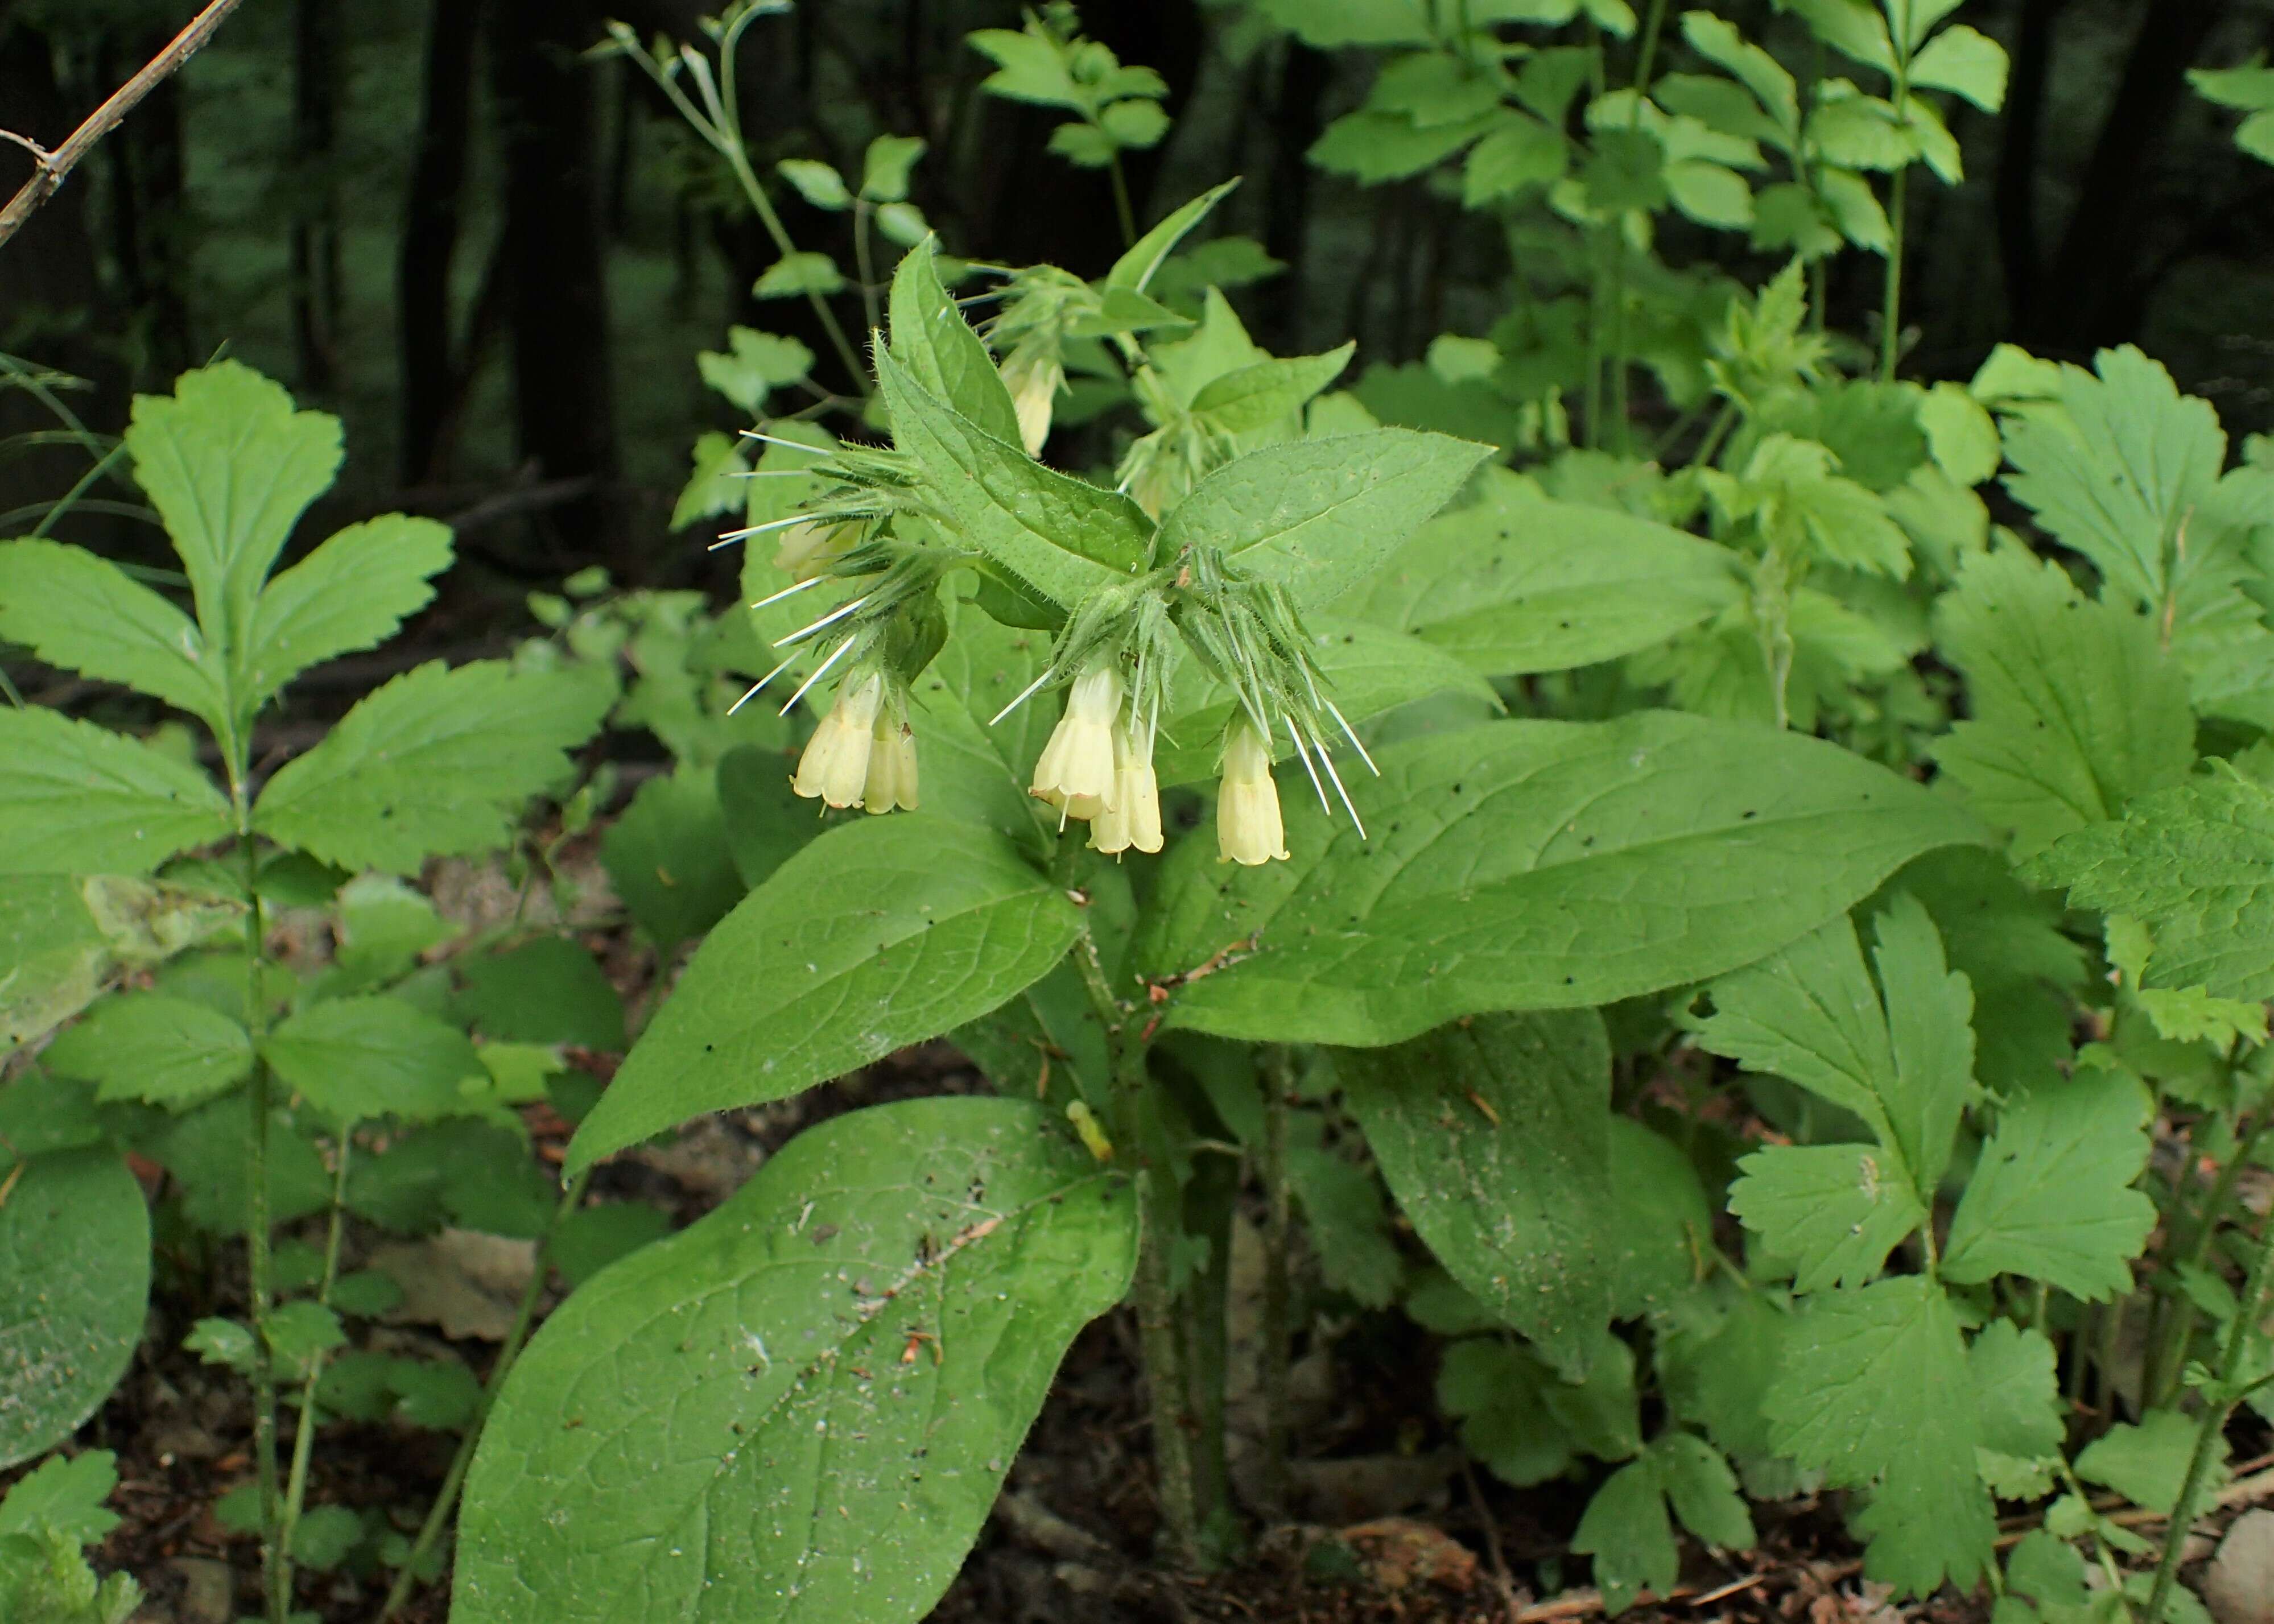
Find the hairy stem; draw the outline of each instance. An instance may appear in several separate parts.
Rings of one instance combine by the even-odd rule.
[[[855,239],[856,263],[868,332],[873,333],[883,327],[870,242],[870,229],[874,211],[873,206],[864,199],[855,201]]]
[[[246,1024],[255,1055],[247,1089],[250,1119],[248,1244],[249,1312],[253,1336],[254,1436],[261,1525],[264,1595],[270,1624],[286,1624],[290,1590],[290,1559],[282,1540],[280,1489],[275,1447],[277,1431],[275,1375],[268,1338],[273,1280],[268,1176],[271,1098],[270,1074],[261,1050],[267,1022],[264,981],[265,920],[258,887],[259,848],[243,813],[238,845],[246,893],[245,947],[247,963]]]
[[[290,1467],[284,1495],[281,1532],[282,1543],[288,1553],[303,1510],[314,1436],[317,1387],[328,1359],[328,1350],[318,1350],[312,1357],[300,1397]],[[344,1222],[346,1190],[350,1163],[353,1130],[351,1125],[339,1136],[322,1274],[315,1301],[327,1307],[336,1281]]]
[[[455,1507],[485,1426],[500,1392],[530,1334],[547,1279],[552,1246],[561,1224],[580,1207],[592,1172],[589,1167],[571,1179],[536,1246],[531,1279],[522,1296],[514,1321],[488,1377],[477,1409],[446,1472],[445,1479],[378,1614],[376,1624],[384,1624],[404,1605],[417,1583],[418,1572],[435,1548]]]

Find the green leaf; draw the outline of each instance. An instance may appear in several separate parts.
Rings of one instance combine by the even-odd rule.
[[[1971,818],[1881,767],[1813,739],[1656,711],[1604,724],[1511,721],[1404,742],[1376,753],[1383,778],[1352,786],[1362,814],[1374,808],[1371,838],[1301,799],[1283,795],[1291,861],[1238,871],[1217,866],[1212,841],[1185,841],[1166,861],[1135,951],[1155,980],[1188,972],[1237,944],[1258,938],[1253,953],[1183,988],[1167,1011],[1168,1024],[1234,1038],[1370,1045],[1398,1041],[1466,1013],[1596,1004],[1715,974],[1776,950],[1843,910],[1919,852],[1983,838]]]
[[[197,1353],[204,1365],[229,1369],[249,1376],[257,1362],[259,1346],[251,1328],[240,1321],[217,1317],[199,1320],[183,1342],[184,1350]]]
[[[121,1157],[106,1150],[68,1151],[21,1162],[0,1214],[0,1468],[28,1459],[68,1437],[95,1410],[123,1376],[143,1333],[149,1289],[151,1250],[148,1211],[140,1187]]]
[[[981,89],[997,95],[1038,104],[1081,109],[1085,102],[1068,71],[1065,56],[1054,42],[1038,33],[991,28],[974,31],[965,36],[968,44],[996,63],[998,70],[982,82]]]
[[[1104,280],[1105,287],[1142,292],[1180,241],[1239,183],[1236,178],[1222,183],[1181,206],[1148,231],[1116,261]]]
[[[249,1219],[252,1168],[252,1126],[244,1100],[223,1098],[169,1120],[142,1139],[141,1149],[176,1177],[184,1216],[199,1229],[222,1237],[243,1236]],[[332,1179],[311,1143],[279,1115],[271,1114],[267,1170],[272,1222],[284,1224],[323,1208],[329,1201]]]
[[[1166,134],[1171,123],[1169,116],[1156,102],[1141,99],[1128,99],[1108,105],[1099,114],[1099,126],[1118,148],[1145,149],[1155,146]]]
[[[1444,161],[1502,124],[1502,115],[1495,110],[1453,123],[1419,127],[1406,116],[1362,109],[1336,119],[1307,150],[1311,163],[1369,185],[1419,175]]]
[[[1884,1154],[1875,1146],[1768,1146],[1747,1156],[1740,1165],[1744,1174],[1730,1192],[1729,1209],[1759,1237],[1768,1252],[1794,1265],[1796,1290],[1813,1292],[1837,1286],[1862,1286],[1877,1277],[1889,1252],[1919,1227],[1926,1214],[1909,1180],[1886,1165]]]
[[[2195,1417],[2175,1410],[2149,1410],[2137,1425],[2118,1423],[2075,1458],[2077,1476],[2115,1490],[2139,1507],[2167,1515],[2175,1509],[2201,1425]],[[2213,1494],[2223,1485],[2227,1473],[2224,1451],[2215,1458],[2203,1490]]]
[[[603,1204],[583,1208],[561,1224],[548,1250],[548,1257],[572,1290],[615,1261],[658,1240],[672,1230],[669,1215],[641,1200]]]
[[[1517,1487],[1529,1487],[1559,1476],[1570,1469],[1573,1457],[1572,1441],[1544,1404],[1540,1391],[1553,1380],[1544,1367],[1525,1349],[1506,1336],[1472,1337],[1447,1347],[1440,1366],[1436,1391],[1438,1403],[1449,1417],[1459,1418],[1461,1443],[1502,1480]],[[1409,1298],[1409,1313],[1418,1298]]]
[[[1985,112],[1996,113],[2002,105],[2007,87],[2008,64],[2005,49],[1972,27],[1961,24],[1946,29],[1929,41],[1912,60],[1909,73],[1912,87],[1951,91]]]
[[[1603,661],[1658,643],[1736,603],[1743,590],[1728,551],[1679,530],[1607,508],[1542,500],[1517,476],[1495,467],[1486,470],[1483,500],[1432,518],[1337,607],[1340,612],[1407,631],[1453,654],[1474,670],[1495,675],[1561,670]]]
[[[1603,1247],[1611,1055],[1601,1020],[1592,1010],[1479,1018],[1393,1047],[1343,1053],[1336,1060],[1346,1101],[1403,1212],[1456,1281],[1526,1336],[1560,1369],[1576,1377],[1611,1312],[1612,1259]]]
[[[1552,184],[1564,177],[1569,162],[1569,143],[1562,132],[1536,118],[1511,111],[1469,151],[1463,171],[1463,205],[1471,209],[1514,195],[1531,185]]]
[[[1766,1402],[1775,1447],[1838,1487],[1871,1490],[1870,1503],[1853,1518],[1856,1530],[1868,1538],[1865,1574],[1906,1595],[1925,1595],[1947,1579],[1963,1590],[1974,1583],[1992,1559],[1995,1528],[1992,1499],[1977,1476],[1976,1401],[1957,1319],[1943,1291],[1929,1278],[1913,1275],[1820,1296],[1795,1326]]]
[[[1801,14],[1818,38],[1854,61],[1892,74],[1895,57],[1886,23],[1868,0],[1793,0],[1787,9]]]
[[[2022,876],[2039,884],[2067,887],[2072,906],[2130,915],[2150,928],[2155,944],[2147,978],[2158,987],[2205,987],[2213,996],[2256,1000],[2274,996],[2274,793],[2237,775],[2197,780],[2137,801],[2120,822],[2100,823],[2067,836],[2026,867]]]
[[[1571,1550],[1594,1558],[1594,1576],[1604,1598],[1606,1612],[1615,1616],[1627,1609],[1646,1590],[1662,1598],[1671,1594],[1679,1575],[1679,1552],[1669,1521],[1659,1466],[1654,1457],[1645,1457],[1618,1470],[1595,1492],[1571,1538]]]
[[[397,997],[366,996],[318,1003],[287,1018],[264,1041],[261,1051],[282,1080],[335,1122],[344,1124],[388,1116],[418,1122],[448,1114],[462,1102],[461,1082],[485,1075],[480,1057],[463,1034]]]
[[[1681,19],[1684,39],[1706,59],[1726,70],[1745,85],[1781,130],[1798,130],[1798,92],[1793,76],[1768,51],[1745,40],[1735,26],[1723,19],[1703,10],[1685,11]]]
[[[97,1448],[69,1458],[55,1455],[17,1481],[0,1500],[0,1538],[50,1532],[79,1545],[94,1545],[107,1537],[123,1520],[106,1507],[118,1483],[114,1454]]]
[[[1982,1282],[2002,1272],[2043,1281],[2086,1301],[2107,1298],[2132,1289],[2131,1259],[2138,1255],[2157,1220],[2154,1204],[2133,1185],[2148,1162],[2150,1101],[2137,1082],[2115,1072],[2086,1067],[2068,1078],[2045,1077],[2002,1113],[1953,1221],[1943,1259],[1945,1277],[1961,1283]]]
[[[0,707],[0,873],[146,874],[181,850],[222,839],[234,828],[228,803],[205,773],[140,742],[47,709]]]
[[[347,1345],[347,1334],[337,1314],[322,1304],[305,1297],[272,1308],[266,1320],[266,1339],[273,1354],[287,1372],[304,1376],[320,1355]]]
[[[935,1097],[842,1116],[799,1135],[718,1211],[591,1281],[550,1318],[516,1365],[483,1437],[468,1484],[454,1605],[460,1624],[599,1624],[666,1617],[721,1624],[820,1618],[888,1624],[921,1618],[945,1588],[979,1532],[1068,1343],[1081,1326],[1118,1302],[1133,1274],[1138,1229],[1133,1196],[1029,1101]]]
[[[40,539],[0,543],[0,639],[24,644],[46,663],[95,679],[132,687],[221,727],[224,725],[223,674],[195,624],[170,602],[108,561],[83,549]]]
[[[1143,566],[1151,552],[1150,523],[1133,501],[1035,462],[1015,440],[998,437],[937,400],[888,352],[879,351],[876,364],[899,447],[917,458],[963,538],[1036,593],[1070,608],[1098,588],[1122,583]]]
[[[1213,427],[1234,435],[1253,433],[1283,422],[1334,381],[1346,367],[1356,346],[1353,342],[1322,355],[1261,361],[1218,376],[1201,389],[1189,404],[1194,416],[1207,418]]]
[[[1021,445],[1021,436],[1013,403],[986,348],[947,293],[937,274],[936,244],[927,241],[903,256],[894,274],[890,294],[891,355],[906,368],[917,385],[984,432],[1009,445]]]
[[[1984,819],[2014,831],[2012,854],[2024,861],[2070,832],[2114,818],[2133,798],[2180,782],[2194,762],[2193,727],[2183,673],[2159,649],[2151,625],[2112,605],[2084,599],[2057,565],[2012,550],[1977,557],[1966,565],[1957,591],[1946,596],[1937,612],[1938,643],[1968,679],[1972,716],[1936,745],[1937,760]]]
[[[569,769],[565,752],[584,741],[599,725],[606,697],[566,671],[516,673],[502,662],[478,662],[452,669],[435,660],[395,678],[359,702],[313,750],[282,767],[269,781],[254,808],[254,826],[270,838],[347,868],[415,874],[431,855],[471,855],[505,844],[526,800],[559,782]]]
[[[811,801],[794,796],[792,782],[793,763],[779,752],[756,746],[739,746],[721,756],[715,775],[729,851],[745,891],[763,883],[783,862],[822,831]],[[919,749],[925,793],[931,793],[933,730],[926,715]]]
[[[1651,1453],[1659,1466],[1666,1493],[1682,1525],[1701,1540],[1723,1549],[1743,1551],[1756,1544],[1756,1532],[1736,1476],[1723,1455],[1693,1433],[1672,1430],[1653,1441]]]
[[[612,886],[637,924],[664,956],[709,929],[741,899],[746,889],[734,864],[713,772],[687,770],[647,780],[603,838],[600,853]]]
[[[331,485],[343,456],[340,420],[315,411],[296,411],[285,389],[239,362],[225,361],[181,375],[171,395],[137,395],[124,444],[133,459],[135,477],[161,514],[190,577],[206,642],[239,669],[249,650],[256,595],[304,508]]]
[[[149,992],[132,992],[103,1001],[78,1026],[60,1035],[46,1052],[46,1063],[60,1074],[98,1082],[102,1102],[134,1100],[180,1110],[225,1092],[249,1075],[252,1061],[252,1041],[240,1023],[199,1003]]]
[[[2057,1384],[2055,1350],[2044,1334],[1996,1319],[1979,1334],[1969,1350],[1969,1368],[1980,1416],[1982,1448],[2014,1461],[2034,1462],[2059,1455],[2065,1440],[2064,1404]]]
[[[1693,1291],[1713,1249],[1717,1203],[1709,1203],[1695,1167],[1680,1146],[1630,1117],[1614,1115],[1608,1123],[1610,1213],[1605,1242],[1615,1250],[1614,1319],[1655,1318],[1672,1309]]]
[[[877,203],[895,203],[907,199],[913,169],[928,147],[922,138],[889,135],[875,137],[866,149],[860,194],[863,199]]]
[[[777,162],[776,171],[794,188],[809,205],[824,210],[839,211],[850,207],[854,199],[843,178],[832,164],[814,160],[787,159]]]
[[[758,278],[751,289],[754,297],[765,298],[812,295],[825,297],[840,291],[848,285],[842,273],[829,254],[804,250],[787,253],[767,268]]]
[[[433,597],[428,579],[449,567],[453,536],[448,527],[431,520],[390,515],[343,529],[267,583],[258,597],[247,645],[240,651],[234,697],[241,726],[296,675],[314,665],[384,643]]]
[[[1251,452],[1210,474],[1168,514],[1161,530],[1158,556],[1173,559],[1187,545],[1214,545],[1250,575],[1282,583],[1302,605],[1325,605],[1367,577],[1412,531],[1457,492],[1491,447],[1445,436],[1402,429],[1376,429],[1359,433],[1284,442]]]
[[[2002,441],[1993,417],[1962,385],[1946,381],[1935,384],[1920,401],[1917,410],[1917,424],[1927,438],[1934,461],[1954,484],[1965,488],[1979,485],[1993,476],[2002,462]]]
[[[904,814],[834,828],[787,861],[713,929],[571,1145],[570,1172],[699,1113],[779,1099],[986,1013],[1051,968],[1072,946],[1080,928],[1072,903],[1025,863],[1000,835],[923,814]]]
[[[456,960],[466,986],[460,1000],[462,1014],[492,1041],[570,1044],[612,1054],[624,1049],[626,1031],[621,1000],[591,954],[567,937],[546,935],[494,957]]]
[[[307,1507],[292,1528],[290,1551],[294,1560],[317,1572],[330,1572],[340,1566],[365,1537],[364,1519],[350,1507],[335,1505]]]
[[[729,349],[724,352],[706,351],[697,354],[697,369],[704,383],[734,406],[756,416],[774,389],[800,380],[810,373],[815,359],[812,350],[799,340],[736,325],[728,328]]]

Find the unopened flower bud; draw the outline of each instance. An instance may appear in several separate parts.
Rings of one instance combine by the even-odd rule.
[[[1157,780],[1151,758],[1150,740],[1132,741],[1126,729],[1117,725],[1112,734],[1116,758],[1114,794],[1111,805],[1092,817],[1088,846],[1102,853],[1114,855],[1132,846],[1145,853],[1158,853],[1163,844],[1159,810]]]
[[[1065,712],[1038,759],[1029,793],[1062,809],[1068,817],[1088,820],[1110,808],[1116,799],[1114,741],[1123,693],[1122,679],[1111,665],[1099,665],[1085,672],[1073,681]]]
[[[793,784],[794,793],[800,797],[822,799],[830,806],[842,808],[860,803],[867,792],[877,721],[884,696],[883,674],[872,671],[850,676],[840,689],[834,705],[822,720],[802,754]]]
[[[787,527],[780,533],[773,561],[774,567],[802,581],[819,575],[858,542],[862,527],[856,523],[819,523],[809,521]]]
[[[1244,717],[1235,719],[1226,734],[1217,816],[1220,858],[1251,867],[1290,857],[1284,843],[1284,826],[1269,748],[1262,735]]]
[[[906,721],[881,713],[874,726],[865,789],[864,807],[871,814],[882,814],[896,809],[917,810],[917,756],[913,733]]]
[[[1050,433],[1056,395],[1065,385],[1065,369],[1054,349],[1021,344],[1003,364],[1000,375],[1012,397],[1024,447],[1030,456],[1038,456]]]

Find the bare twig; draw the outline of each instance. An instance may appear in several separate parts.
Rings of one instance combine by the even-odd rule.
[[[60,146],[49,153],[23,136],[0,131],[0,136],[33,152],[38,164],[34,174],[0,212],[0,244],[14,235],[38,207],[58,191],[73,168],[156,86],[180,68],[212,35],[243,0],[210,0],[201,11],[150,62],[95,109]]]

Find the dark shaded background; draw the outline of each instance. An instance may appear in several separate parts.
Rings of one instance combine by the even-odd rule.
[[[800,301],[751,302],[744,290],[775,254],[636,68],[581,58],[607,18],[688,38],[704,6],[679,0],[250,0],[186,72],[159,89],[0,257],[0,349],[93,380],[73,403],[94,427],[117,428],[129,396],[225,350],[347,419],[350,462],[327,519],[401,508],[456,518],[463,549],[501,588],[532,584],[596,561],[633,582],[700,580],[701,550],[665,530],[693,433],[727,417],[691,365],[732,320],[802,335],[835,368]],[[1969,177],[1957,190],[1916,184],[1908,317],[1920,326],[1913,376],[1964,375],[2000,337],[2070,359],[2116,341],[2139,341],[2242,432],[2274,424],[2274,170],[2234,151],[2229,116],[2192,95],[2189,65],[2232,65],[2274,45],[2274,0],[1974,0],[1961,15],[2007,46],[2015,71],[2004,118],[1955,109]],[[1175,132],[1130,172],[1146,220],[1227,174],[1248,178],[1220,216],[1290,267],[1239,299],[1261,339],[1281,352],[1322,350],[1352,335],[1365,363],[1412,360],[1441,329],[1482,334],[1506,306],[1507,252],[1499,228],[1419,180],[1364,190],[1308,168],[1304,148],[1363,93],[1374,60],[1364,51],[1325,55],[1243,26],[1240,7],[1186,0],[1090,0],[1089,31],[1168,79]],[[1018,24],[1008,0],[815,0],[750,30],[742,71],[761,174],[780,156],[820,155],[856,177],[866,140],[886,131],[926,138],[914,197],[956,252],[1100,274],[1121,245],[1106,184],[1043,152],[1052,116],[976,94],[989,64],[961,43],[971,28]],[[194,12],[191,0],[0,0],[0,124],[53,145]],[[0,462],[0,514],[54,498],[86,464],[77,449],[54,447]],[[1879,299],[1879,262],[1849,255],[1831,279],[1834,321],[1860,331]],[[1773,269],[1732,238],[1672,224],[1661,246],[1674,262],[1715,257],[1749,277]],[[791,234],[848,262],[842,224],[780,188]],[[1766,0],[1719,0],[1716,8],[1772,42],[1796,37]],[[52,425],[32,402],[0,394],[0,436]],[[28,160],[0,146],[0,187],[19,184]]]

